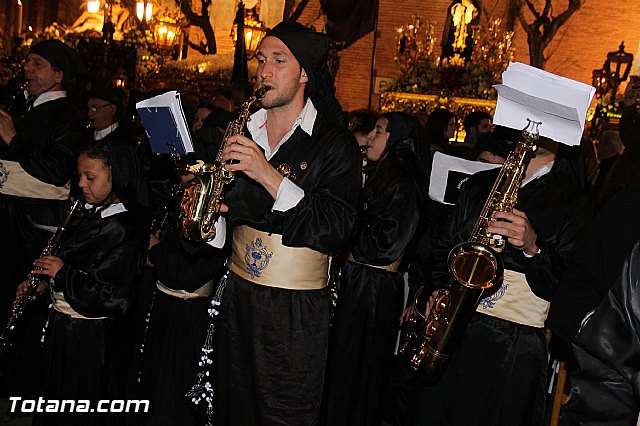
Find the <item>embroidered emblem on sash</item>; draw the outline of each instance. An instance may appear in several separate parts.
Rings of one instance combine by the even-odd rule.
[[[247,266],[247,271],[252,278],[260,277],[263,270],[267,268],[273,253],[268,252],[267,247],[262,245],[262,238],[256,238],[256,241],[246,244],[245,257],[245,262]]]
[[[502,298],[506,292],[509,286],[509,284],[504,283],[497,292],[491,296],[484,298],[480,300],[480,305],[484,309],[491,309],[495,307],[496,302]]]
[[[2,162],[0,162],[0,188],[3,188],[5,183],[7,182],[9,173]]]

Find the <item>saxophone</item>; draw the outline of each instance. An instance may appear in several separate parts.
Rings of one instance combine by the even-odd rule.
[[[269,86],[262,86],[241,105],[239,116],[228,125],[221,145],[217,153],[214,163],[201,163],[187,167],[186,171],[195,175],[194,179],[190,185],[186,187],[181,202],[181,210],[183,214],[182,229],[185,237],[194,241],[208,241],[214,238],[216,234],[215,223],[218,219],[223,198],[223,190],[225,186],[233,181],[235,177],[233,172],[225,169],[222,160],[222,153],[230,137],[243,132],[244,127],[249,119],[250,108],[253,103],[261,99],[270,88]]]
[[[24,313],[27,304],[37,296],[37,289],[40,283],[45,278],[36,274],[30,273],[27,279],[27,286],[14,303],[11,316],[4,330],[0,336],[0,352],[9,348],[11,344],[11,336],[15,330],[17,324]],[[72,219],[82,204],[83,198],[80,197],[75,200],[70,209],[62,224],[51,237],[43,251],[41,253],[40,257],[48,255],[56,255],[61,243],[63,235],[70,224]]]
[[[501,287],[504,270],[503,262],[499,254],[504,247],[505,241],[502,236],[489,233],[487,229],[494,211],[512,211],[517,202],[517,194],[523,180],[530,155],[535,149],[539,135],[538,127],[541,123],[527,119],[528,123],[522,132],[523,138],[509,155],[502,167],[468,241],[457,245],[450,252],[448,258],[448,267],[452,278],[449,288],[438,291],[428,315],[424,315],[429,297],[421,287],[416,294],[414,302],[415,312],[406,323],[400,354],[407,357],[410,367],[418,372],[420,378],[423,383],[432,383],[438,380],[457,343],[462,335],[471,316],[476,309],[481,299],[492,295]]]

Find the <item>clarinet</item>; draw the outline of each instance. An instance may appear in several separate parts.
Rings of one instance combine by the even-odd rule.
[[[19,96],[26,90],[29,85],[29,81],[22,81],[8,99],[6,99],[1,108],[10,115],[17,101]]]
[[[16,328],[16,326],[22,316],[29,301],[33,300],[37,295],[37,289],[43,278],[37,274],[30,273],[27,278],[27,286],[14,303],[11,316],[4,330],[0,336],[0,352],[8,349],[11,345],[11,338]],[[49,240],[40,257],[48,255],[56,255],[59,249],[62,238],[74,215],[82,204],[83,198],[79,197],[72,205],[62,225],[56,231]]]

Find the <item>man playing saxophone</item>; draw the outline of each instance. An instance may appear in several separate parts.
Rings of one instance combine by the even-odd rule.
[[[328,340],[329,303],[327,289],[329,256],[340,248],[350,235],[356,220],[356,205],[361,185],[360,155],[355,139],[335,122],[342,118],[326,63],[327,43],[326,37],[292,21],[284,21],[268,33],[258,51],[258,86],[270,88],[262,99],[262,109],[252,115],[247,127],[251,136],[235,135],[229,138],[223,151],[224,167],[235,173],[235,180],[228,186],[221,211],[234,228],[229,274],[216,321],[213,361],[214,379],[214,423],[251,425],[268,424],[312,425],[318,423]],[[219,223],[215,241],[225,234],[223,225]]]
[[[544,420],[547,356],[544,325],[550,299],[564,271],[565,262],[577,243],[577,239],[591,218],[591,198],[585,190],[586,181],[579,171],[578,149],[559,144],[547,138],[540,138],[526,169],[513,211],[494,211],[487,232],[500,235],[507,241],[501,255],[505,269],[503,284],[493,296],[483,299],[472,317],[439,382],[432,386],[419,388],[409,414],[411,425],[542,425]],[[447,262],[449,251],[457,244],[468,240],[498,173],[497,169],[472,175],[463,185],[453,212],[433,241],[432,266],[432,283],[435,288],[445,288],[451,279]],[[423,407],[439,407],[427,411]]]

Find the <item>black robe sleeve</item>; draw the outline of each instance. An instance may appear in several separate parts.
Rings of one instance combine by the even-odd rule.
[[[62,291],[66,300],[75,311],[87,317],[120,316],[130,307],[135,295],[135,285],[141,265],[142,255],[134,222],[128,211],[101,219],[97,213],[90,218],[85,219],[62,246],[60,256],[66,264],[56,275],[54,282],[54,291]]]
[[[295,207],[284,213],[283,238],[283,244],[290,246],[306,246],[325,253],[332,253],[338,251],[346,240],[350,237],[356,221],[356,207],[361,185],[361,162],[358,147],[354,140],[343,133],[335,132],[326,137],[335,139],[321,162],[318,172],[318,178],[311,187],[305,188],[305,196]]]
[[[51,101],[34,108],[25,118],[23,122],[16,123],[17,134],[12,140],[10,145],[0,144],[4,146],[0,153],[1,158],[19,162],[21,166],[26,172],[40,181],[58,186],[63,186],[68,182],[75,167],[75,155],[81,144],[84,136],[83,121],[66,99],[60,99],[55,101]]]
[[[580,368],[571,377],[572,389],[567,403],[563,406],[561,414],[562,424],[636,425],[640,408],[640,327],[640,318],[638,310],[640,303],[640,246],[636,245],[622,268],[622,274],[600,305],[587,320],[574,342],[574,352]]]
[[[387,265],[392,263],[401,256],[411,240],[417,228],[419,217],[419,207],[418,190],[413,182],[405,181],[396,181],[385,187],[381,193],[377,194],[375,202],[371,203],[360,214],[351,246],[352,253],[355,259],[363,263],[375,265]]]

